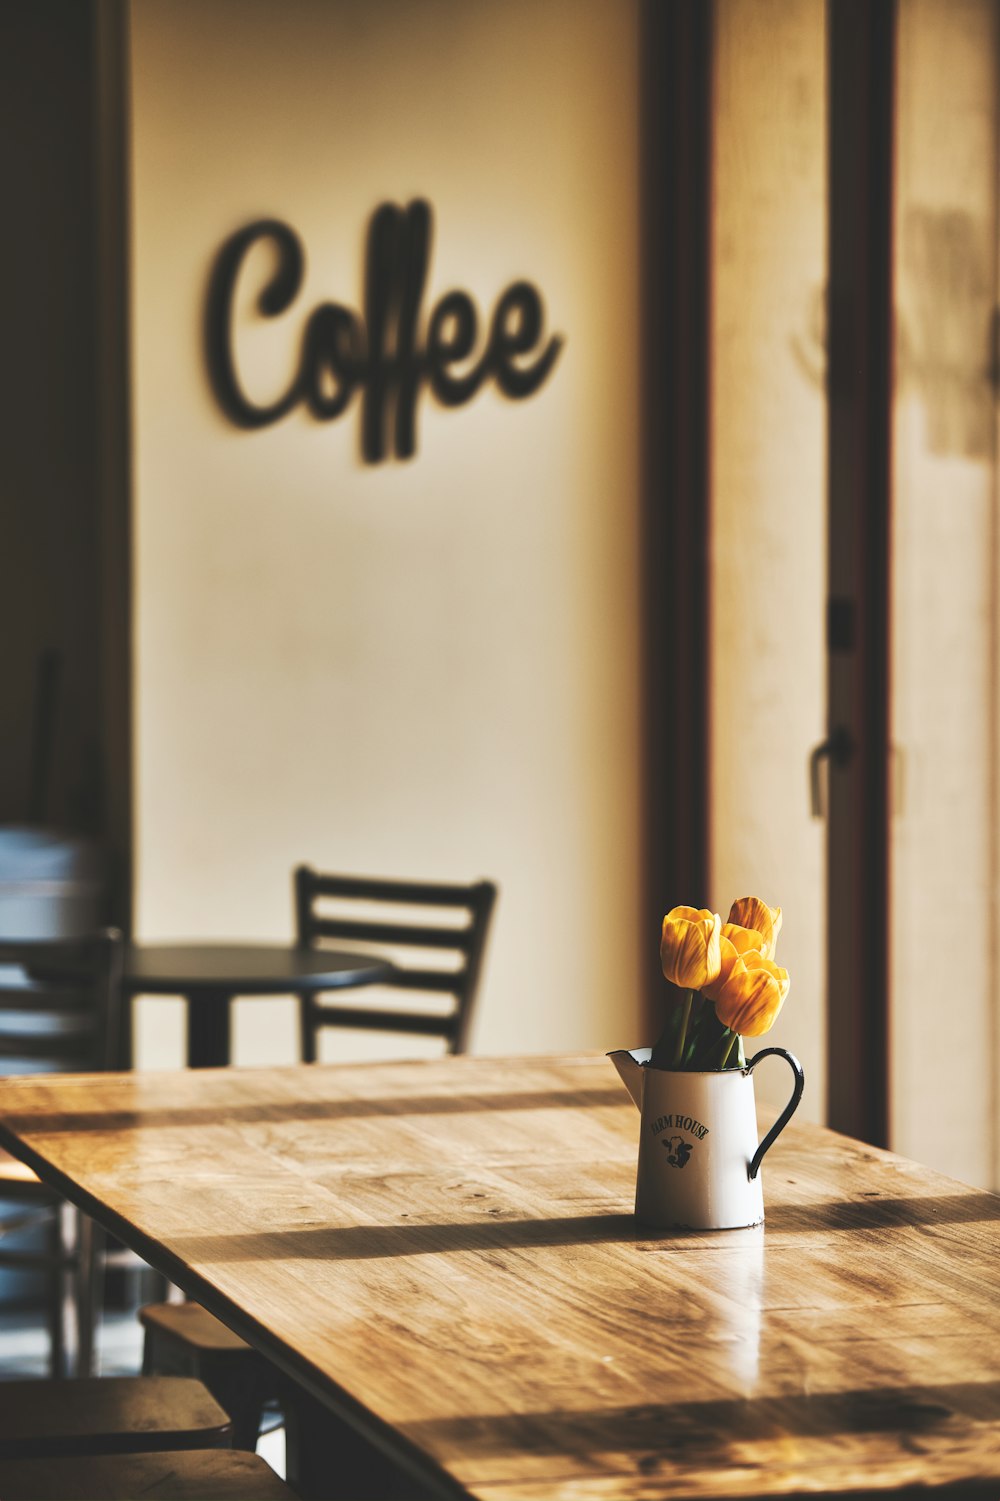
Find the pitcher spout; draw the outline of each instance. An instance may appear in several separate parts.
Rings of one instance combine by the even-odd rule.
[[[649,1060],[651,1053],[650,1047],[630,1050],[615,1050],[606,1055],[611,1060],[637,1108],[641,1113],[642,1105],[644,1070],[643,1065]]]

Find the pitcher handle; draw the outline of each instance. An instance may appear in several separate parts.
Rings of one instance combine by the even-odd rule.
[[[760,1143],[749,1166],[748,1175],[749,1180],[753,1180],[758,1173],[763,1157],[790,1119],[799,1104],[804,1088],[804,1073],[801,1065],[796,1057],[785,1049],[778,1047],[767,1047],[756,1054],[745,1065],[746,1074],[750,1074],[757,1064],[768,1056],[775,1055],[784,1058],[792,1069],[795,1079],[792,1096],[782,1113]]]

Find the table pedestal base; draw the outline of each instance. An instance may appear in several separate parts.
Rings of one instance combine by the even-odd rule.
[[[230,1006],[234,996],[226,989],[203,989],[194,1001],[187,1000],[187,1065],[192,1068],[222,1067],[230,1063]]]

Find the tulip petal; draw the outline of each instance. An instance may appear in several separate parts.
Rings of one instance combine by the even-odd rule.
[[[732,922],[728,922],[722,925],[722,937],[729,940],[740,955],[750,952],[763,953],[766,945],[766,940],[763,934],[755,929],[741,926]]]
[[[762,952],[766,958],[773,959],[777,938],[782,922],[782,913],[780,908],[771,908],[758,897],[745,897],[734,902],[729,913],[728,923],[757,931],[763,937]]]
[[[674,908],[667,915],[667,919],[674,920],[685,920],[691,922],[698,922],[707,920],[711,922],[716,915],[708,909],[696,909],[692,907],[680,905]]]
[[[664,917],[661,936],[660,955],[663,972],[666,978],[682,989],[698,990],[718,975],[721,964],[720,945],[721,917],[707,910],[678,906]]]
[[[728,981],[736,964],[741,962],[741,956],[731,939],[723,932],[720,936],[720,967],[719,974],[712,980],[701,986],[702,993],[706,998],[713,1001],[717,999],[722,988]]]

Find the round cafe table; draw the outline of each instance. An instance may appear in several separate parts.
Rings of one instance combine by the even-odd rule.
[[[225,1065],[230,1062],[230,1004],[233,999],[254,996],[302,995],[336,989],[364,986],[384,980],[394,971],[391,961],[377,956],[276,944],[234,943],[132,944],[127,946],[124,954],[122,1053],[125,1067],[131,1064],[130,999],[142,995],[182,997],[187,1003],[187,1062],[192,1069]]]

